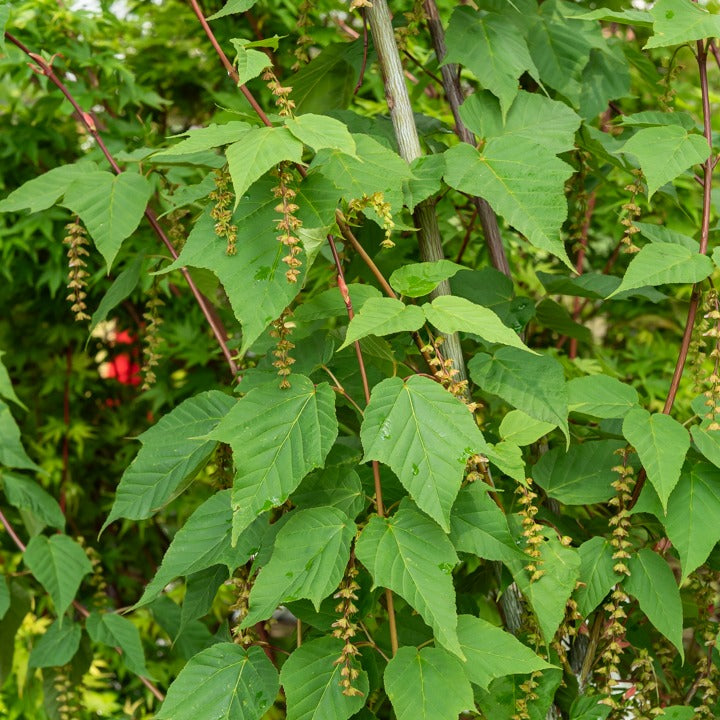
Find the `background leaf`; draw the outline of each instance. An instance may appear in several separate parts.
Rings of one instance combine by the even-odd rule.
[[[66,665],[71,660],[79,648],[82,631],[80,625],[70,622],[62,624],[60,620],[56,620],[37,641],[32,649],[28,664],[28,668],[40,668]]]
[[[19,509],[31,512],[37,521],[38,532],[46,525],[62,531],[65,527],[65,518],[57,501],[42,488],[37,482],[15,474],[4,472],[0,476],[0,481],[9,504]]]
[[[568,407],[571,412],[578,412],[599,418],[622,418],[632,409],[638,405],[639,399],[637,391],[633,387],[606,375],[593,375],[571,379],[567,384],[568,400]]]
[[[144,677],[151,677],[145,665],[145,659],[139,632],[136,626],[128,619],[115,613],[92,613],[87,620],[86,627],[92,641],[113,647],[117,646],[122,650],[124,663],[131,672]]]

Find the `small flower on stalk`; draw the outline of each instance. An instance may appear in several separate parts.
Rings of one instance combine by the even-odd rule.
[[[218,237],[223,238],[227,241],[226,255],[236,255],[237,226],[231,223],[233,213],[232,208],[235,194],[227,188],[231,181],[227,167],[215,172],[215,190],[211,192],[209,196],[215,203],[210,215],[215,221],[215,232]]]
[[[85,290],[89,273],[85,270],[86,264],[82,257],[88,256],[89,252],[85,247],[88,243],[85,230],[79,220],[65,225],[68,235],[63,239],[63,243],[69,246],[67,254],[69,271],[67,288],[71,291],[66,298],[71,304],[71,309],[75,316],[75,320],[79,322],[92,319],[85,311],[87,307],[85,301],[87,294]]]

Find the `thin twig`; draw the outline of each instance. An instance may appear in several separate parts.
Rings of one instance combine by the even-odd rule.
[[[70,91],[55,73],[50,64],[45,61],[40,55],[33,53],[22,43],[9,33],[5,32],[5,38],[21,50],[37,64],[30,66],[33,70],[46,76],[62,93],[71,104],[77,115],[79,120],[89,132],[106,158],[115,174],[120,175],[123,171],[110,153],[97,129],[93,116],[82,109]],[[221,349],[233,376],[238,375],[238,369],[226,342],[227,334],[218,319],[214,317],[210,311],[207,299],[200,293],[187,268],[181,268],[181,272],[206,319]],[[177,259],[178,253],[160,226],[155,213],[150,207],[146,207],[144,213],[150,225],[168,250],[173,258]]]

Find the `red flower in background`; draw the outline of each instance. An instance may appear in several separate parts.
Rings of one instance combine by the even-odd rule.
[[[125,385],[136,386],[141,383],[140,366],[136,359],[140,353],[136,343],[137,338],[125,330],[116,332],[113,327],[104,337],[113,345],[126,345],[135,346],[128,352],[121,352],[110,359],[100,364],[98,368],[99,374],[105,379],[112,378]]]

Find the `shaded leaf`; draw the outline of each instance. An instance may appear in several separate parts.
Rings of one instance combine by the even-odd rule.
[[[425,515],[417,510],[409,501],[403,500],[399,510],[390,518],[372,517],[356,542],[356,555],[372,575],[375,586],[383,586],[400,595],[433,629],[436,638],[446,649],[463,658],[457,635],[457,618],[455,606],[455,595],[451,572],[458,560],[453,546],[441,529]]]
[[[91,334],[98,324],[105,321],[109,313],[131,294],[137,286],[139,282],[141,269],[145,256],[141,252],[128,267],[119,274],[105,294],[99,304],[91,319],[88,333]]]
[[[637,599],[641,609],[648,619],[676,648],[682,658],[684,654],[682,638],[683,613],[679,590],[672,571],[664,559],[648,548],[644,548],[626,562],[631,574],[623,581],[624,590]]]
[[[25,564],[39,582],[51,596],[60,622],[62,622],[62,616],[73,600],[84,576],[92,572],[92,566],[81,546],[66,535],[57,534],[50,537],[39,535],[32,538],[28,544],[23,556]]]
[[[270,561],[260,572],[252,587],[249,599],[249,611],[242,623],[242,627],[249,627],[261,620],[267,619],[280,604],[304,598],[310,599],[318,612],[322,600],[333,592],[340,582],[349,559],[351,541],[355,534],[355,525],[340,509],[329,507],[297,510],[277,534]]]
[[[632,410],[625,418],[622,427],[624,437],[634,446],[647,474],[648,479],[657,492],[665,512],[669,497],[678,481],[686,453],[690,446],[690,438],[686,429],[678,422],[669,416],[661,413],[656,413],[652,415],[643,409]]]
[[[189,624],[207,614],[211,608],[219,587],[227,580],[229,575],[228,568],[223,565],[214,565],[210,567],[192,574],[187,577],[185,594],[183,598],[179,628],[177,632],[178,636],[182,634]]]
[[[145,665],[145,658],[138,628],[128,619],[115,613],[92,613],[87,620],[86,627],[89,635],[94,642],[114,647],[119,647],[122,651],[123,662],[130,671],[140,676],[151,677]]]
[[[367,701],[369,686],[367,673],[362,669],[354,685],[363,694],[351,697],[342,694],[342,689],[340,685],[342,664],[334,663],[340,656],[343,646],[343,641],[332,637],[323,637],[306,642],[294,651],[283,665],[281,671],[281,681],[287,697],[287,720],[345,720],[360,710]]]
[[[20,407],[26,410],[28,409],[20,400],[15,392],[8,372],[3,363],[2,358],[6,353],[0,350],[0,397],[13,402]]]
[[[352,319],[349,324],[345,340],[339,350],[343,349],[355,341],[370,335],[381,336],[406,331],[410,332],[418,330],[424,323],[425,317],[422,309],[414,305],[408,305],[397,299],[386,297],[380,298],[369,298],[364,304],[362,308]]]
[[[192,657],[170,686],[165,700],[156,716],[157,720],[196,720],[200,718],[222,718],[228,720],[258,720],[273,704],[279,688],[278,674],[276,670],[261,648],[256,646],[245,649],[234,643],[218,643]]]
[[[292,494],[292,501],[295,506],[301,508],[329,506],[333,506],[344,512],[351,519],[355,518],[365,506],[366,502],[365,492],[357,472],[345,466],[336,466],[323,469],[306,477]]]
[[[32,512],[42,526],[47,525],[62,531],[65,527],[65,518],[59,505],[55,499],[36,482],[21,476],[9,473],[1,473],[0,479],[7,501],[14,507]]]
[[[187,399],[163,417],[152,427],[139,436],[142,446],[121,479],[111,511],[100,532],[117,518],[142,519],[150,517],[183,491],[199,470],[208,461],[217,443],[207,437],[235,403],[233,398],[219,391],[208,391]]]
[[[301,375],[293,375],[291,389],[280,389],[277,380],[252,390],[235,405],[211,435],[213,439],[229,443],[233,449],[237,472],[233,482],[232,501],[234,511],[233,538],[249,526],[260,512],[283,504],[305,476],[312,470],[322,466],[337,436],[337,420],[335,416],[335,395],[326,382],[315,386],[308,378]]]
[[[67,621],[62,625],[60,620],[56,620],[38,640],[33,647],[29,657],[28,667],[37,668],[63,666],[68,663],[78,650],[82,632],[80,625]]]
[[[365,414],[360,433],[365,454],[364,461],[377,460],[389,465],[420,507],[448,531],[450,510],[459,490],[468,456],[477,452],[486,452],[487,445],[471,414],[461,402],[433,380],[414,375],[405,382],[396,377],[384,380],[374,387]]]
[[[622,418],[632,409],[638,406],[639,398],[635,388],[616,379],[605,375],[593,375],[571,379],[567,384],[568,400],[568,409],[572,412],[578,412],[598,418]]]
[[[463,665],[457,658],[441,648],[424,647],[420,651],[413,647],[401,647],[385,668],[384,679],[385,688],[398,720],[456,720],[460,712],[474,707],[474,701],[471,687],[463,669]]]
[[[0,621],[2,620],[10,607],[11,599],[10,591],[5,574],[0,575]]]
[[[0,466],[21,469],[37,470],[38,466],[29,458],[21,442],[21,432],[15,421],[7,404],[0,400]]]
[[[80,217],[99,251],[105,260],[109,272],[123,241],[133,233],[139,225],[152,192],[152,186],[144,176],[131,172],[123,172],[117,176],[105,171],[95,171],[84,174],[69,185],[62,204]]]

